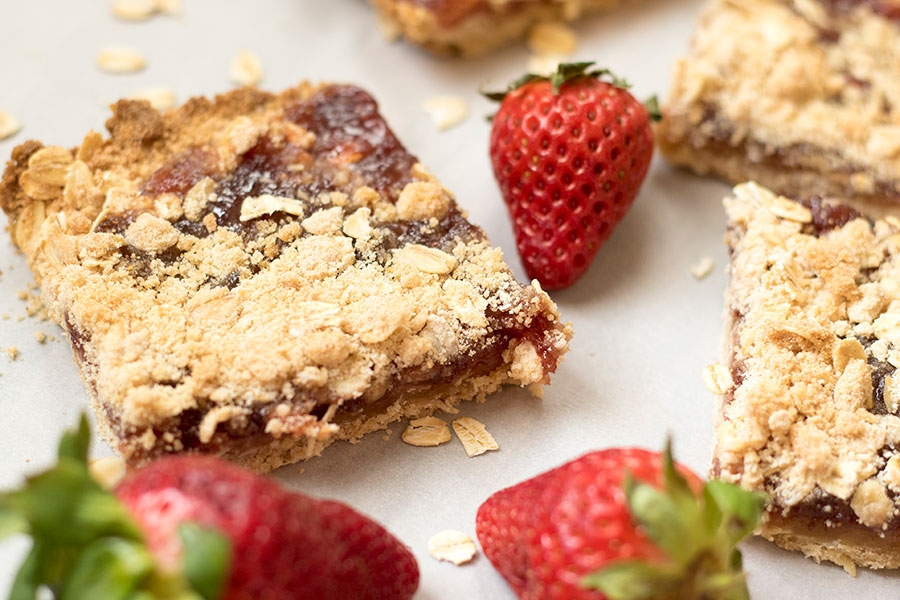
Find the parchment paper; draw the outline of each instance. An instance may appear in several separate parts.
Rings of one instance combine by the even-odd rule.
[[[465,406],[461,413],[483,421],[502,449],[469,460],[457,440],[436,448],[413,448],[399,441],[403,425],[395,425],[389,442],[376,433],[357,445],[339,443],[311,462],[278,470],[274,475],[292,489],[337,498],[378,519],[415,551],[422,573],[419,599],[513,599],[513,594],[483,556],[462,567],[436,561],[426,553],[427,538],[444,528],[458,529],[473,535],[476,509],[491,493],[593,449],[621,444],[660,448],[668,431],[674,436],[677,458],[704,473],[710,460],[713,398],[702,385],[700,372],[719,352],[726,255],[722,242],[724,219],[720,201],[728,186],[674,171],[657,158],[636,204],[601,251],[589,273],[572,289],[553,294],[564,317],[574,323],[575,335],[569,354],[541,401],[516,388],[495,395],[482,405]],[[493,108],[476,93],[480,86],[501,87],[525,71],[528,54],[522,44],[477,61],[438,60],[406,44],[388,44],[376,27],[371,10],[360,0],[184,0],[184,16],[132,24],[114,20],[101,0],[22,2],[0,0],[0,107],[23,121],[24,131],[0,144],[0,158],[7,159],[14,146],[31,138],[66,146],[76,145],[90,128],[102,130],[110,102],[143,87],[170,86],[182,102],[190,96],[229,90],[228,67],[234,55],[245,47],[261,56],[266,74],[262,87],[276,91],[304,79],[355,82],[374,93],[387,120],[407,147],[456,194],[459,202],[502,250],[519,277],[523,279],[507,216],[487,160],[488,125],[484,118]],[[0,316],[0,348],[15,345],[21,354],[15,361],[0,353],[0,487],[7,488],[51,461],[60,432],[88,405],[66,341],[39,343],[33,335],[39,330],[63,340],[57,326],[25,317],[25,303],[15,295],[32,280],[24,261],[5,238],[0,241]],[[639,98],[667,91],[671,61],[685,50],[700,0],[647,0],[608,16],[585,19],[579,25],[578,59],[592,59],[628,78]],[[896,576],[863,572],[855,580],[835,566],[820,566],[758,539],[745,545],[745,557],[754,599],[900,597]],[[133,75],[108,75],[95,68],[95,54],[106,44],[131,44],[147,54],[148,69]],[[454,93],[467,99],[472,114],[464,125],[439,133],[421,109],[426,98]],[[6,590],[27,542],[19,539],[0,546],[0,590]],[[689,267],[707,254],[716,261],[712,275],[698,282]],[[111,452],[99,441],[93,451],[98,456]]]

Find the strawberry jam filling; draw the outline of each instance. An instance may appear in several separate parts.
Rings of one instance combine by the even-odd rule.
[[[237,233],[248,242],[262,235],[261,223],[274,221],[278,226],[304,218],[280,212],[241,222],[241,206],[245,199],[266,194],[297,199],[308,206],[304,214],[331,206],[327,192],[343,192],[348,198],[345,213],[353,211],[353,193],[365,185],[395,203],[403,187],[412,180],[411,172],[417,160],[403,148],[379,114],[374,100],[363,91],[351,86],[329,86],[285,109],[284,118],[314,135],[314,141],[295,142],[263,136],[239,158],[231,172],[221,173],[217,154],[200,147],[180,153],[151,175],[141,186],[142,194],[153,197],[169,192],[184,197],[196,183],[209,176],[216,182],[215,194],[206,204],[199,219],[182,216],[172,223],[181,232],[201,239],[210,235],[203,217],[214,216],[217,226]],[[273,441],[266,429],[278,404],[290,406],[288,416],[323,418],[336,403],[339,408],[328,413],[332,423],[354,422],[391,406],[433,397],[444,387],[450,393],[462,380],[505,372],[503,352],[518,341],[531,341],[541,358],[545,373],[554,372],[561,356],[549,332],[557,327],[542,315],[522,324],[508,311],[490,309],[485,313],[491,333],[476,346],[442,363],[397,370],[380,393],[369,392],[363,397],[343,401],[325,388],[306,389],[263,403],[246,402],[244,415],[219,424],[212,439],[205,443],[200,440],[199,424],[212,406],[206,399],[197,398],[198,406],[153,425],[155,443],[133,459],[140,461],[169,451],[193,450],[211,453],[250,451]],[[483,231],[465,219],[455,204],[438,220],[374,222],[378,232],[374,260],[384,266],[391,257],[391,251],[412,243],[450,251],[459,243],[485,239]],[[151,272],[151,263],[187,260],[187,256],[175,246],[154,256],[128,245],[118,250],[130,273],[139,278],[161,275]],[[82,371],[88,379],[96,375],[97,365],[91,363],[90,337],[67,319],[66,327]],[[107,216],[95,230],[123,234],[140,213],[130,211]],[[114,430],[126,445],[147,434],[120,421],[113,407],[104,406]],[[202,287],[238,287],[243,275],[235,272],[219,279],[206,281]],[[517,301],[526,306],[533,292],[526,290]],[[179,380],[154,383],[175,387],[183,383]],[[253,266],[251,276],[266,266]],[[278,253],[288,243],[278,241]],[[299,237],[311,235],[301,230]]]
[[[820,0],[822,3],[831,13],[840,15],[849,13],[859,7],[867,7],[877,14],[893,20],[900,20],[900,5],[894,0]]]
[[[790,518],[792,522],[804,522],[811,532],[841,528],[857,529],[870,535],[872,530],[861,524],[849,501],[830,494],[817,487],[812,493],[797,504],[787,507],[773,504],[769,510],[774,520]],[[798,201],[811,210],[813,221],[805,226],[805,232],[811,235],[820,236],[834,229],[842,227],[851,221],[862,216],[859,212],[845,205],[815,197]],[[743,324],[743,315],[735,309],[732,313],[730,372],[734,386],[725,396],[723,400],[725,407],[734,400],[735,393],[747,377],[746,366],[736,353],[740,345],[740,331]],[[867,361],[870,367],[873,391],[873,402],[869,411],[877,415],[888,414],[884,396],[886,378],[894,374],[896,368],[889,363],[870,356]],[[900,518],[892,518],[883,530],[900,541]],[[856,338],[866,349],[875,342],[875,338],[861,336]],[[766,477],[765,487],[773,490],[777,484],[776,475]],[[881,452],[885,462],[896,450],[891,446],[885,446]],[[713,463],[712,474],[718,477],[721,473],[721,465],[717,461]],[[886,493],[893,499],[898,495],[888,487]]]
[[[523,4],[523,0],[513,0],[501,3],[484,0],[411,0],[411,3],[422,7],[428,10],[442,27],[451,28],[459,24],[466,19],[481,12],[496,11],[501,8],[508,10],[516,9],[518,5]]]
[[[433,395],[443,386],[456,387],[461,377],[472,378],[491,375],[504,367],[503,352],[513,340],[528,340],[534,344],[548,374],[554,372],[561,355],[545,332],[554,326],[540,315],[527,327],[511,327],[498,329],[483,345],[465,356],[425,369],[407,369],[398,372],[389,383],[386,391],[381,397],[369,400],[361,398],[342,401],[330,422],[341,424],[382,412],[389,406]],[[272,442],[265,429],[278,404],[287,404],[292,407],[291,415],[311,415],[321,420],[330,406],[338,402],[337,398],[323,390],[303,390],[290,397],[281,397],[273,402],[248,406],[248,412],[245,418],[220,423],[212,440],[206,443],[200,441],[200,425],[208,407],[188,409],[151,427],[156,441],[152,447],[142,449],[130,459],[140,462],[172,451],[172,440],[177,440],[177,451],[187,450],[213,454],[248,451]],[[97,371],[88,360],[86,352],[91,337],[78,331],[67,317],[65,325],[82,372],[88,379]],[[124,425],[110,406],[102,405],[118,437],[127,445],[129,441],[146,435],[146,430],[135,430]],[[162,384],[175,386],[179,382],[158,382]]]
[[[715,105],[706,105],[700,122],[695,128],[705,131],[705,139],[697,149],[720,158],[730,158],[776,171],[816,172],[816,176],[826,181],[837,181],[842,188],[850,189],[849,177],[856,173],[867,173],[868,169],[850,164],[839,152],[829,150],[807,143],[797,143],[776,147],[748,137],[737,143],[731,142],[735,137],[735,127]],[[875,184],[869,195],[888,201],[900,201],[900,181],[879,179],[871,172]],[[849,85],[863,86],[868,84],[855,79],[851,74],[845,74]],[[834,102],[840,102],[840,98],[835,98]]]

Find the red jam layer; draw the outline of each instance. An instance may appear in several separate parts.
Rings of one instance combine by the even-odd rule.
[[[890,19],[900,20],[900,5],[894,0],[820,0],[825,7],[831,12],[835,14],[845,14],[860,6],[867,6],[876,13]]]

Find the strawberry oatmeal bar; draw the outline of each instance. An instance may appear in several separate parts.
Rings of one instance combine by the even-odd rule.
[[[612,8],[619,5],[623,0],[370,0],[382,16],[394,23],[404,38],[435,53],[457,55],[468,57],[482,55],[524,36],[537,22],[558,20],[575,21],[585,12]]]
[[[688,57],[676,63],[673,85],[657,135],[661,150],[671,162],[703,174],[711,173],[735,183],[754,180],[789,197],[826,193],[844,198],[900,201],[900,4],[882,0],[713,0],[701,17]]]
[[[107,124],[110,138],[92,132],[73,150],[29,141],[15,149],[0,185],[0,202],[10,221],[12,239],[25,254],[54,317],[67,332],[102,433],[132,465],[165,453],[190,452],[217,454],[261,472],[316,455],[335,439],[354,439],[399,419],[419,416],[487,395],[505,384],[545,384],[566,351],[572,328],[560,321],[555,305],[538,286],[517,284],[497,249],[490,246],[482,230],[468,222],[450,194],[400,145],[367,93],[351,85],[301,85],[277,95],[244,88],[210,100],[197,98],[164,115],[139,101],[118,101]]]
[[[732,256],[726,303],[728,343],[725,364],[716,366],[722,401],[717,421],[713,475],[768,494],[772,503],[760,534],[781,546],[853,569],[855,564],[875,568],[900,568],[900,513],[900,375],[895,373],[900,357],[900,219],[890,217],[873,222],[846,205],[817,197],[794,203],[754,183],[739,185],[725,202],[729,223],[726,239]]]

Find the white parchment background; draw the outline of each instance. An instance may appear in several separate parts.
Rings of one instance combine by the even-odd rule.
[[[412,448],[399,441],[400,425],[387,442],[378,433],[356,445],[338,444],[309,464],[283,468],[274,475],[295,490],[337,498],[378,519],[415,551],[422,573],[419,599],[514,597],[483,555],[462,568],[429,557],[425,543],[434,532],[451,527],[473,534],[476,508],[491,493],[590,450],[615,445],[662,446],[666,432],[673,432],[678,458],[704,473],[710,457],[713,398],[701,384],[700,369],[716,358],[719,346],[726,255],[721,241],[724,221],[719,201],[728,187],[674,171],[657,159],[635,205],[577,286],[553,295],[576,332],[570,353],[541,402],[516,389],[461,411],[486,423],[502,450],[469,460],[457,441],[434,449]],[[503,250],[518,276],[522,277],[507,216],[491,174],[487,154],[489,104],[476,93],[480,85],[500,87],[524,71],[528,55],[522,44],[478,61],[439,60],[404,44],[387,45],[375,25],[370,9],[360,0],[184,0],[184,16],[133,24],[113,20],[104,1],[0,1],[0,107],[24,122],[23,132],[0,144],[0,158],[7,159],[14,145],[31,138],[66,146],[76,145],[90,128],[101,130],[111,101],[145,86],[170,86],[182,100],[229,89],[228,66],[236,51],[246,48],[260,55],[267,73],[262,87],[276,91],[304,79],[355,82],[372,91],[398,137],[456,194],[459,202]],[[5,238],[0,241],[0,315],[0,348],[16,344],[21,354],[15,362],[0,354],[0,487],[9,487],[51,460],[59,433],[86,407],[86,399],[65,341],[37,343],[36,330],[62,337],[55,325],[15,319],[26,307],[15,295],[32,280],[24,261]],[[579,59],[593,59],[627,77],[640,97],[667,91],[670,63],[685,49],[700,0],[648,0],[609,16],[586,19],[579,26]],[[896,576],[863,572],[855,580],[834,566],[821,566],[757,540],[744,547],[752,592],[755,599],[900,597]],[[95,53],[105,44],[131,44],[147,54],[148,69],[133,75],[107,75],[94,68]],[[462,126],[438,134],[420,106],[439,93],[465,96],[473,114]],[[0,546],[0,590],[6,590],[26,542],[17,539]],[[715,258],[714,273],[698,283],[688,268],[705,254]],[[96,443],[96,456],[110,452],[102,443]]]

